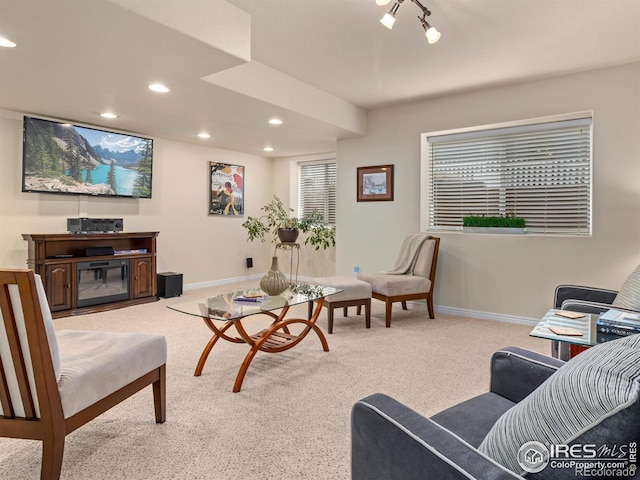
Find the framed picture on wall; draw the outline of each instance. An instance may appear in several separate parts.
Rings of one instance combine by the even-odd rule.
[[[242,166],[216,162],[209,162],[210,190],[209,215],[219,215],[244,216],[244,167]]]
[[[380,165],[376,166],[357,167],[357,201],[393,201],[394,197],[394,175],[393,173],[394,165]]]

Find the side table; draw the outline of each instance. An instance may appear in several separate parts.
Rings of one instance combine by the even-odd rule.
[[[550,309],[530,333],[530,336],[542,338],[557,342],[569,344],[569,357],[571,358],[590,347],[597,344],[596,323],[599,315],[585,314],[579,314],[583,316],[576,318],[566,318],[556,314],[562,310],[556,309]],[[579,331],[581,335],[572,336],[566,335],[560,335],[550,330],[549,327],[567,327]]]

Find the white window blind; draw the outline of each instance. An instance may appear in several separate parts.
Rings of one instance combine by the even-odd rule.
[[[335,224],[336,220],[336,162],[332,161],[299,163],[299,215],[302,217],[316,210],[323,214],[325,221],[329,224]]]
[[[591,233],[591,117],[483,130],[477,130],[427,137],[428,172],[427,189],[429,229],[439,230],[462,230],[462,217],[470,215],[498,216],[511,214],[525,218],[527,232],[534,233],[586,235]]]

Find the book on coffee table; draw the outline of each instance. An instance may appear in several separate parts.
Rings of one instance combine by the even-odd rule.
[[[237,296],[233,299],[234,301],[243,302],[259,303],[267,300],[271,297],[260,290],[250,290],[242,292],[242,294]]]
[[[585,314],[576,312],[561,310],[557,311],[553,314],[566,318],[573,319],[581,318],[585,317]]]
[[[567,336],[582,336],[583,332],[571,327],[553,326],[548,326],[549,330],[558,335]]]

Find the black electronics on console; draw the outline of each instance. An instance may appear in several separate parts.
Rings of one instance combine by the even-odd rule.
[[[84,218],[67,218],[67,231],[71,233],[96,233],[119,232],[123,232],[123,219],[112,218],[110,219]]]
[[[110,247],[87,247],[85,250],[85,254],[87,257],[98,256],[114,256],[114,248],[109,246]]]

